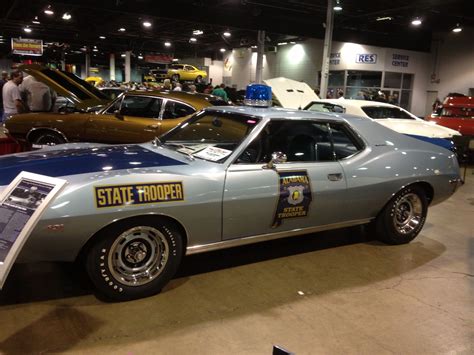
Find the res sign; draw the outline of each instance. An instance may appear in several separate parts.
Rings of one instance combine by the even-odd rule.
[[[377,61],[377,54],[357,54],[356,57],[356,63],[369,64],[375,64]]]

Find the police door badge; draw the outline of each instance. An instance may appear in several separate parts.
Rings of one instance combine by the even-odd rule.
[[[272,225],[272,228],[279,227],[284,219],[306,217],[309,212],[309,207],[312,201],[312,195],[310,181],[306,170],[300,171],[291,171],[277,172],[279,176],[279,197]]]

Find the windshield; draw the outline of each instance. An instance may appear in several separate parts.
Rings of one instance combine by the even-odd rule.
[[[215,162],[222,162],[235,151],[242,141],[246,138],[259,122],[260,118],[250,116],[217,112],[215,113],[203,112],[194,116],[190,119],[180,124],[174,129],[170,131],[160,138],[160,142],[168,147],[170,147],[181,153],[197,158]]]
[[[330,103],[322,102],[314,102],[306,109],[310,111],[321,112],[329,112],[344,113],[345,109],[341,106]]]
[[[377,119],[385,119],[389,118],[398,119],[410,119],[414,120],[415,118],[405,111],[400,108],[396,107],[377,106],[366,106],[361,108],[370,118]]]

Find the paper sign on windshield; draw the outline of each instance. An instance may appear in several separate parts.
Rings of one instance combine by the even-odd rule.
[[[218,161],[228,156],[232,153],[232,151],[224,149],[211,146],[208,147],[195,154],[194,155],[194,156],[207,160],[214,161]]]

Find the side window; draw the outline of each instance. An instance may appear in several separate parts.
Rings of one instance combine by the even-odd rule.
[[[343,124],[332,123],[330,124],[332,137],[336,159],[342,159],[352,155],[356,153],[361,150],[363,146]]]
[[[328,124],[324,123],[309,121],[272,121],[262,131],[258,137],[252,141],[236,162],[239,163],[266,163],[270,161],[271,157],[274,152],[281,152],[287,155],[287,162],[310,162],[333,161],[335,158],[331,142],[331,134]]]
[[[185,66],[185,70],[189,71],[193,71],[195,69],[191,66],[187,65]]]
[[[384,119],[388,118],[401,119],[416,119],[400,108],[394,107],[388,107],[382,106],[378,107],[372,106],[366,106],[361,108],[370,118],[377,119]]]
[[[117,111],[120,110],[120,106],[122,101],[122,98],[118,98],[120,99],[115,100],[111,106],[107,109],[105,113],[108,114],[114,114],[116,110]]]
[[[120,111],[122,115],[151,118],[158,118],[160,113],[162,100],[159,98],[155,98],[143,96],[127,96],[123,99]]]
[[[196,111],[191,107],[175,101],[169,100],[166,102],[165,109],[163,115],[163,119],[170,119],[179,118],[193,114]]]

